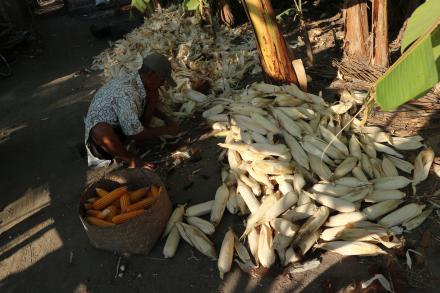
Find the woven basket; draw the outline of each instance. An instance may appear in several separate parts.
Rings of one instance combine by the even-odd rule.
[[[126,222],[109,228],[103,228],[91,225],[84,218],[85,214],[84,203],[88,198],[95,196],[95,188],[99,187],[108,190],[112,190],[122,185],[127,185],[130,191],[142,187],[154,185],[163,186],[159,177],[155,174],[146,170],[138,169],[122,169],[106,174],[103,178],[86,188],[80,199],[79,213],[80,219],[84,227],[91,244],[96,248],[119,253],[142,254],[148,254],[154,246],[162,233],[170,216],[172,209],[172,205],[166,190],[162,187],[162,191],[153,205],[147,209],[145,213]]]

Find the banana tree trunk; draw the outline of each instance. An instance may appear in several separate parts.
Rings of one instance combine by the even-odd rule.
[[[287,47],[284,39],[280,32],[270,0],[245,0],[242,2],[253,27],[257,42],[257,49],[259,54],[260,62],[264,72],[266,82],[280,84],[298,83],[296,74],[291,63],[291,58],[292,56]]]
[[[388,67],[389,63],[388,28],[387,5],[387,0],[373,0],[372,9],[372,47],[373,49],[372,64],[383,67]]]
[[[369,34],[368,24],[367,5],[366,0],[344,0],[343,13],[345,30],[344,31],[344,54],[364,61],[368,63],[370,59],[369,46],[368,40]]]

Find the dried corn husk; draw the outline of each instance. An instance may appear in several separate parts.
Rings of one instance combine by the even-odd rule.
[[[408,184],[412,182],[412,181],[402,176],[393,176],[391,177],[385,177],[373,179],[371,182],[374,184],[374,190],[378,190],[400,189],[406,187]]]
[[[231,268],[234,252],[234,246],[235,236],[232,230],[229,228],[223,240],[219,255],[219,257],[217,263],[219,271],[220,277],[222,280],[223,278],[225,273],[229,272]]]
[[[319,238],[322,231],[318,230],[314,232],[307,235],[300,241],[297,244],[298,249],[301,255],[304,256],[315,244]]]
[[[409,231],[413,230],[422,224],[429,216],[432,213],[433,209],[431,208],[429,209],[427,209],[417,216],[410,220],[404,223],[403,224],[407,231]]]
[[[298,226],[287,220],[282,218],[277,218],[270,220],[269,223],[273,230],[284,235],[289,237],[293,237],[295,235],[299,228]]]
[[[222,184],[217,190],[215,195],[215,199],[211,212],[210,221],[214,224],[212,225],[217,226],[220,222],[222,218],[229,196],[229,192],[228,187],[224,184]]]
[[[272,232],[271,228],[266,224],[263,224],[260,229],[260,232],[258,248],[258,258],[262,266],[269,268],[275,261],[275,254],[272,243],[273,243]]]
[[[401,224],[410,220],[422,213],[423,208],[425,207],[424,205],[420,205],[413,203],[411,203],[400,208],[382,218],[379,222],[379,224],[380,224],[387,228]]]
[[[178,205],[178,207],[174,209],[174,210],[169,219],[165,228],[162,238],[166,237],[171,231],[175,224],[175,223],[180,222],[182,221],[185,210],[186,204],[182,204],[184,205]]]
[[[241,197],[244,201],[251,212],[251,213],[255,213],[258,209],[260,205],[260,203],[249,187],[239,180],[237,180],[237,193],[239,193]]]
[[[174,257],[176,251],[179,243],[180,241],[180,235],[177,227],[173,226],[168,236],[165,244],[163,250],[163,254],[165,258],[170,258]]]
[[[208,235],[210,235],[214,233],[215,232],[215,228],[213,224],[210,222],[198,217],[187,217],[186,220],[188,224],[193,225],[193,226],[198,228],[204,233]]]
[[[256,264],[259,264],[258,252],[259,244],[259,232],[255,229],[257,228],[252,228],[247,237],[248,241],[248,243],[251,253],[254,257]]]
[[[212,242],[207,238],[205,234],[195,227],[184,223],[178,222],[176,225],[178,229],[181,236],[192,246],[198,250],[203,254],[214,260],[217,259],[217,254],[214,247]]]
[[[283,136],[285,141],[289,148],[293,158],[296,162],[308,170],[309,168],[309,159],[307,155],[301,146],[297,141],[295,138],[285,131],[282,131]]]
[[[353,168],[352,171],[353,176],[357,178],[359,180],[364,182],[368,181],[368,179],[362,170],[361,165],[360,167],[360,163],[359,165]]]
[[[253,162],[252,164],[252,168],[257,172],[264,173],[262,174],[282,175],[287,174],[291,174],[293,173],[293,169],[292,165],[288,162],[281,161],[272,159],[273,160],[258,160]]]
[[[234,233],[234,247],[236,252],[239,257],[244,263],[251,262],[251,259],[248,251],[245,246],[241,243],[237,236],[236,237]]]
[[[207,214],[209,214],[211,211],[215,201],[214,200],[210,200],[212,201],[209,201],[191,206],[186,209],[185,214],[186,217],[197,216],[201,216]]]
[[[376,150],[380,152],[388,154],[399,158],[403,158],[403,155],[399,153],[392,148],[383,144],[377,143],[378,142],[373,142],[373,144]]]
[[[366,202],[379,202],[396,199],[401,199],[405,197],[406,195],[405,193],[399,190],[375,190],[371,192],[373,193],[368,194],[366,198],[365,199]]]
[[[374,256],[380,254],[385,254],[387,253],[376,245],[370,243],[355,241],[334,241],[332,242],[326,242],[318,245],[319,248],[346,256],[352,255],[365,256]]]
[[[414,169],[413,180],[412,185],[413,193],[416,194],[416,185],[423,181],[428,177],[430,169],[434,159],[434,153],[432,149],[428,148],[429,149],[424,150],[418,154],[415,160]]]
[[[335,197],[322,194],[316,194],[308,193],[306,194],[314,200],[325,206],[343,213],[348,212],[352,212],[356,210],[356,208],[354,204],[348,201],[340,199],[341,198],[335,198]]]
[[[365,208],[362,212],[367,215],[368,220],[375,220],[397,208],[403,201],[399,199],[392,199],[390,200],[386,200],[370,206]]]
[[[327,223],[326,221],[325,226],[332,227],[342,226],[351,223],[364,220],[368,217],[362,212],[349,212],[347,213],[343,213],[339,214],[329,217]]]
[[[387,176],[389,177],[394,176],[398,176],[399,174],[396,167],[394,165],[387,157],[384,157],[382,161],[382,169],[386,177]]]
[[[332,178],[333,174],[329,167],[319,158],[318,157],[313,155],[309,155],[310,165],[311,168],[314,173],[320,178],[325,181],[330,181]]]
[[[301,227],[298,231],[296,236],[293,242],[293,245],[295,245],[302,241],[307,235],[316,231],[324,224],[327,219],[329,215],[329,210],[326,206],[322,206],[318,208],[317,212],[308,219]]]
[[[338,185],[331,183],[317,183],[319,184],[315,184],[312,188],[312,191],[316,192],[316,193],[332,195],[337,197],[346,195],[355,190],[351,187],[346,186],[342,185]]]

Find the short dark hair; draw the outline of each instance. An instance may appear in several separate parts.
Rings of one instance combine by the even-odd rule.
[[[153,70],[149,68],[147,64],[142,64],[142,65],[139,70],[140,72],[144,73],[148,73],[153,72]]]

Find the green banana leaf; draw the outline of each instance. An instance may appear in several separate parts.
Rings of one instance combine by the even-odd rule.
[[[412,15],[408,25],[408,29],[409,33],[406,37],[405,45],[408,46],[420,32],[419,28],[412,27],[417,26],[425,28],[420,37],[405,52],[385,73],[375,84],[376,101],[385,111],[395,109],[409,100],[421,97],[431,89],[440,79],[440,18],[433,19],[429,27],[425,22],[425,18],[418,13],[414,19]],[[432,0],[421,5],[430,5]],[[424,10],[426,14],[430,11]]]
[[[147,8],[150,1],[151,0],[132,0],[131,2],[131,6],[136,8],[139,12],[144,13]]]
[[[200,1],[201,0],[184,0],[183,2],[183,6],[185,10],[190,11],[194,11],[199,9]]]

